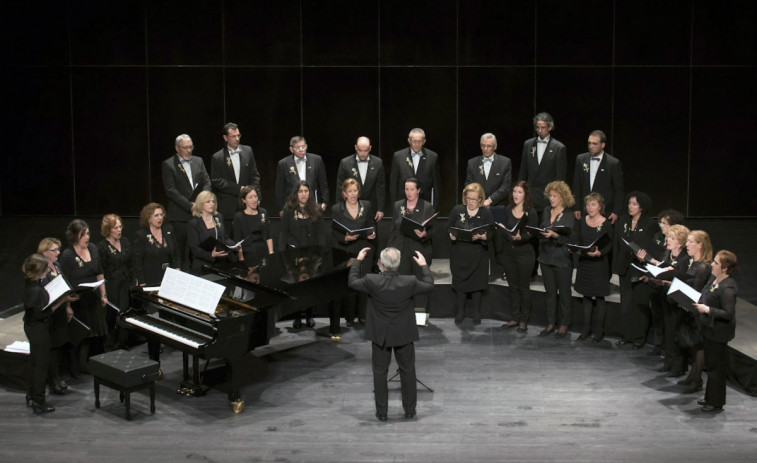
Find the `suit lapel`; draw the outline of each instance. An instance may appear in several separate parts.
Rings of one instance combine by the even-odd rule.
[[[175,156],[174,161],[175,169],[179,177],[184,184],[189,187],[190,191],[192,188],[192,184],[191,184],[184,168],[178,156]],[[193,179],[195,174],[195,170],[192,166],[192,173]]]

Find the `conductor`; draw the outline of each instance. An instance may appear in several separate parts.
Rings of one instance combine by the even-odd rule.
[[[422,280],[410,275],[399,275],[397,271],[400,263],[401,253],[396,248],[388,247],[380,253],[378,265],[381,273],[361,275],[361,264],[352,264],[347,282],[351,289],[369,294],[366,317],[365,338],[372,342],[372,360],[376,413],[376,417],[381,421],[387,421],[388,397],[387,374],[393,349],[400,373],[402,400],[406,420],[415,418],[417,398],[414,342],[420,338],[415,320],[414,307],[412,297],[417,294],[430,293],[433,289],[433,278],[422,254],[416,250],[413,260],[419,265],[422,272]],[[361,263],[372,248],[366,247],[359,252],[357,259]]]

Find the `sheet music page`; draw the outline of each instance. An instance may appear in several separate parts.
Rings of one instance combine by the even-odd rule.
[[[96,288],[100,286],[105,283],[105,279],[101,280],[100,280],[93,282],[80,283],[78,286],[81,287]]]
[[[669,289],[667,294],[669,295],[677,291],[681,292],[683,294],[690,299],[695,303],[698,303],[701,297],[701,293],[697,291],[693,288],[677,278],[674,278]]]
[[[646,263],[646,268],[648,271],[650,273],[655,277],[667,271],[667,269],[654,265],[650,263]]]
[[[70,286],[68,284],[61,274],[59,275],[51,281],[45,285],[45,289],[49,295],[49,301],[43,310],[47,309],[51,304],[71,290]]]
[[[162,281],[158,295],[212,316],[214,314],[221,297],[226,287],[210,281],[172,268],[167,268]]]

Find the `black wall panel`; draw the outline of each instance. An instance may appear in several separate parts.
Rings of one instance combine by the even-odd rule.
[[[125,3],[95,1],[97,0],[79,0],[71,4],[71,60],[73,64],[90,65],[145,65],[145,9],[144,2],[140,1]]]
[[[498,136],[499,152],[512,158],[517,176],[522,141],[532,135],[532,114],[548,110],[557,120],[553,135],[568,145],[570,180],[576,155],[585,151],[589,131],[602,128],[609,137],[607,150],[624,161],[627,187],[649,191],[659,207],[680,207],[691,216],[755,216],[750,187],[754,156],[742,145],[755,121],[754,75],[757,62],[757,2],[738,0],[717,3],[704,0],[583,0],[568,2],[560,0],[334,0],[179,0],[96,3],[92,0],[26,2],[12,0],[0,2],[1,91],[6,117],[2,126],[7,153],[35,152],[32,156],[9,156],[0,175],[0,214],[135,214],[146,200],[165,200],[159,165],[174,152],[174,138],[183,132],[192,135],[197,155],[206,160],[223,145],[220,128],[229,120],[240,124],[244,143],[253,146],[263,178],[263,198],[272,196],[275,163],[288,153],[288,140],[295,134],[307,135],[311,150],[325,156],[331,186],[339,159],[351,152],[357,136],[367,135],[389,171],[391,153],[406,146],[408,130],[419,126],[427,132],[427,146],[442,155],[442,215],[458,202],[468,158],[479,153],[479,135],[490,130]]]
[[[225,65],[230,66],[255,65],[300,65],[300,0],[224,0],[224,33]]]
[[[692,130],[690,168],[689,210],[691,215],[712,216],[754,216],[757,209],[757,197],[755,193],[755,173],[757,169],[757,160],[750,146],[755,121],[754,109],[757,104],[757,90],[754,85],[754,71],[749,69],[705,69],[694,70],[692,89]]]
[[[686,210],[687,182],[686,170],[689,146],[688,133],[688,112],[671,109],[687,107],[689,96],[689,71],[685,68],[627,68],[615,70],[615,94],[624,96],[615,100],[613,142],[613,154],[617,154],[623,164],[625,191],[641,190],[649,194],[654,201],[656,214],[661,209],[671,207],[681,211]]]
[[[109,212],[114,212],[125,215],[138,215],[141,208],[149,200],[149,183],[144,173],[149,169],[146,115],[147,107],[145,70],[141,68],[86,68],[75,68],[73,74],[73,133],[82,135],[74,137],[74,166],[76,174],[76,199],[78,215],[97,215]]]
[[[74,173],[73,168],[69,70],[64,68],[31,67],[4,76],[5,84],[2,88],[3,111],[7,116],[3,124],[3,130],[7,131],[7,136],[3,137],[4,143],[3,167],[0,172],[3,215],[70,215],[75,213],[74,190]]]
[[[377,0],[366,1],[342,0],[333,0],[326,2],[315,0],[302,0],[302,45],[303,65],[378,65],[378,29],[377,25],[378,13]]]

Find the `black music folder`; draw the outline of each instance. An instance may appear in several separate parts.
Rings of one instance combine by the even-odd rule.
[[[500,222],[495,219],[496,225],[505,232],[512,236],[517,235],[521,230],[525,228],[527,221],[523,219],[527,218],[525,215],[519,219],[513,227],[509,228],[505,226],[503,222]]]
[[[375,227],[369,227],[357,229],[351,229],[345,225],[339,222],[335,219],[332,219],[332,224],[334,228],[351,236],[361,236],[366,237],[370,235],[374,232]]]
[[[210,236],[201,242],[199,246],[203,249],[210,252],[214,250],[230,252],[236,251],[245,239],[243,239],[237,243],[231,246],[226,245],[225,243],[212,236]]]
[[[417,235],[415,234],[415,230],[422,231],[426,229],[426,225],[438,215],[438,212],[422,222],[418,222],[407,217],[403,216],[400,226],[400,230],[403,234],[412,238],[417,239]]]
[[[543,228],[526,225],[525,228],[535,231],[539,233],[544,232],[551,230],[559,234],[564,235],[570,235],[572,232],[572,228],[561,225],[556,225],[548,227]]]
[[[605,233],[589,245],[582,245],[569,243],[565,245],[569,250],[579,254],[585,255],[588,253],[604,247],[609,244],[611,240],[610,236],[606,233]]]
[[[91,328],[82,322],[74,316],[67,324],[67,331],[70,342],[75,346],[82,342],[85,339],[90,336],[91,332],[92,332]]]
[[[698,303],[701,298],[701,293],[677,278],[674,278],[668,291],[667,295],[681,306],[691,311],[695,311],[693,304]]]
[[[492,225],[490,222],[489,224],[483,225],[470,229],[464,229],[456,227],[448,227],[449,233],[454,236],[457,240],[464,241],[473,242],[473,235],[488,231],[488,230]]]
[[[637,265],[635,262],[630,265],[640,271],[646,275],[656,279],[668,281],[672,281],[675,276],[675,270],[668,270],[662,267],[656,266],[650,263],[643,265]]]
[[[636,243],[631,241],[632,242],[630,242],[624,238],[621,238],[622,242],[632,250],[635,256],[640,250],[642,250],[643,248]],[[649,252],[645,255],[644,262],[647,263],[651,263],[652,256]]]

